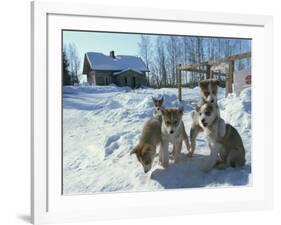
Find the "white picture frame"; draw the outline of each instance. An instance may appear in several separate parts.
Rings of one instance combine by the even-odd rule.
[[[273,73],[272,16],[247,15],[207,12],[189,12],[189,11],[123,7],[113,7],[81,3],[53,2],[36,1],[32,3],[32,96],[32,147],[31,151],[32,173],[31,219],[34,224],[111,219],[181,215],[192,213],[202,213],[265,209],[272,209],[273,201],[273,89]],[[220,189],[196,189],[153,192],[99,194],[78,196],[62,196],[61,191],[61,156],[53,150],[62,144],[56,137],[60,135],[60,130],[53,125],[61,116],[59,109],[61,98],[56,94],[61,86],[57,84],[60,68],[55,67],[56,61],[60,64],[60,55],[55,54],[60,48],[59,29],[83,29],[87,28],[91,30],[134,32],[186,34],[216,36],[223,36],[248,37],[253,38],[253,63],[252,70],[254,75],[253,88],[253,156],[254,164],[252,170],[254,178],[252,186],[246,188]],[[98,21],[96,27],[89,28],[94,25],[93,21]],[[151,197],[156,201],[148,201]],[[189,29],[180,29],[184,27]],[[230,27],[234,29],[226,29]]]

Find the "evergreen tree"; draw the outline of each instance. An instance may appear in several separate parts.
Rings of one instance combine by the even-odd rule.
[[[66,56],[65,50],[63,50],[63,85],[70,85],[71,83],[70,76],[68,68],[69,67],[69,63]]]

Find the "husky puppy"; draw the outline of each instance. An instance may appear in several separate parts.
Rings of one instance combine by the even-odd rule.
[[[184,124],[182,120],[183,110],[183,108],[176,109],[170,108],[166,109],[161,109],[162,116],[161,135],[161,142],[159,154],[159,161],[162,163],[163,167],[168,167],[169,163],[169,159],[168,144],[171,143],[173,144],[173,156],[176,163],[177,161],[182,148],[182,142],[184,141],[187,148],[189,151],[189,144],[188,137],[185,130]]]
[[[143,128],[141,136],[139,142],[134,148],[131,152],[130,154],[136,154],[138,160],[142,165],[145,173],[146,173],[151,169],[153,161],[156,155],[156,148],[159,143],[160,145],[161,137],[161,117],[159,118],[152,118],[146,122]]]
[[[200,87],[200,93],[201,99],[207,102],[212,103],[216,103],[217,101],[217,88],[219,84],[219,81],[215,79],[208,79],[200,81],[199,85]]]
[[[152,97],[153,103],[153,117],[161,116],[161,109],[165,108],[161,105],[163,105],[163,102],[164,100],[162,96],[160,99],[155,99],[157,98]]]
[[[233,167],[239,167],[245,165],[245,151],[241,137],[235,128],[229,124],[226,124],[222,118],[220,118],[218,109],[215,105],[208,102],[205,102],[199,107],[197,109],[199,116],[199,124],[208,139],[208,143],[211,151],[210,158],[208,162],[202,170],[208,171],[215,166],[220,169],[224,169],[230,166]]]
[[[219,84],[219,81],[215,79],[206,79],[208,80],[203,80],[199,82],[200,90],[200,94],[201,98],[197,106],[197,107],[201,105],[205,102],[208,102],[214,104],[218,109],[217,100],[217,88]],[[192,113],[192,124],[190,132],[191,147],[191,151],[188,154],[189,157],[192,157],[193,154],[196,146],[196,138],[201,131],[202,133],[202,129],[199,124],[198,114],[195,110]],[[218,112],[219,114],[219,109]]]

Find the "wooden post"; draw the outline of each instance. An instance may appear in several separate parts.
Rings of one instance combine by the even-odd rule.
[[[181,65],[180,63],[177,67],[176,71],[177,73],[177,81],[178,91],[178,95],[179,101],[182,101],[182,84],[181,75],[181,71],[180,69]]]
[[[230,60],[232,61],[229,61],[228,66],[229,64],[228,72],[226,80],[226,96],[230,93],[234,92],[233,91],[232,87],[233,81],[234,65],[234,60]]]
[[[212,70],[211,72],[211,67],[208,63],[206,66],[206,72],[207,70],[206,77],[208,79],[210,79],[212,75],[211,74]]]

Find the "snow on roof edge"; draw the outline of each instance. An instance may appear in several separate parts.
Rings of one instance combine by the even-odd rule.
[[[142,74],[142,72],[131,68],[128,68],[121,71],[112,73],[114,74],[112,75],[118,75],[131,70],[132,71],[136,72],[137,73]]]
[[[101,70],[120,71],[129,68],[131,68],[137,71],[148,72],[150,72],[149,71],[141,57],[137,56],[129,55],[116,55],[116,57],[114,60],[112,57],[100,52],[85,52],[86,56],[90,66],[91,70]]]

